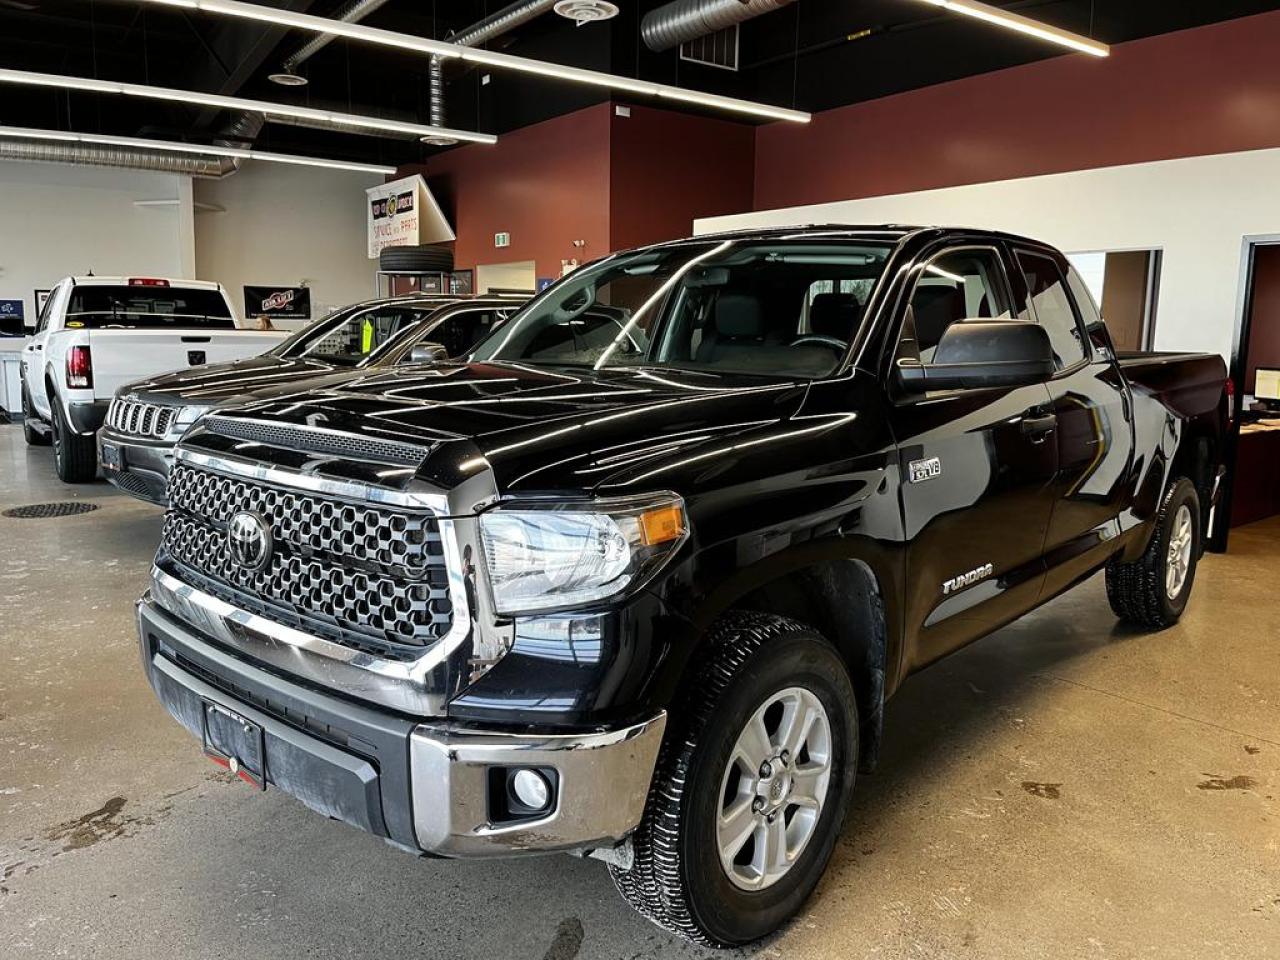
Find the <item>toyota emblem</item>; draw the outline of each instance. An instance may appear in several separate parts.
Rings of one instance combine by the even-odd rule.
[[[230,557],[235,564],[248,571],[253,571],[263,568],[270,558],[272,547],[272,539],[269,525],[260,514],[250,511],[239,511],[231,517],[227,530],[227,544]]]

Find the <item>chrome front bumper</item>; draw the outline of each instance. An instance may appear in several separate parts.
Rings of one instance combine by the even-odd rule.
[[[589,849],[613,845],[633,830],[641,819],[666,724],[666,713],[627,728],[595,733],[559,735],[510,734],[458,728],[443,724],[425,724],[417,727],[410,739],[414,819],[417,841],[423,849],[443,856],[472,858],[506,856],[518,853]],[[548,815],[512,823],[494,823],[490,817],[490,771],[495,768],[550,768],[556,772],[558,789]]]
[[[316,810],[382,837],[401,847],[441,857],[478,858],[611,847],[625,838],[640,821],[665,728],[666,713],[621,729],[566,734],[512,733],[479,729],[442,719],[419,723],[343,699],[340,684],[332,694],[295,682],[244,659],[201,633],[197,625],[179,620],[146,595],[137,604],[142,663],[153,689],[170,714],[198,738],[203,704],[215,703],[263,728],[266,782]],[[555,793],[547,813],[517,820],[495,818],[497,781],[493,771],[531,768],[554,771]]]

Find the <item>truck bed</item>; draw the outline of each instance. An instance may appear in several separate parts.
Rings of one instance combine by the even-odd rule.
[[[1189,419],[1222,415],[1223,419],[1227,415],[1224,386],[1227,378],[1227,367],[1221,355],[1189,352],[1122,352],[1117,354],[1118,363],[1133,388],[1144,391],[1160,399],[1177,415]]]

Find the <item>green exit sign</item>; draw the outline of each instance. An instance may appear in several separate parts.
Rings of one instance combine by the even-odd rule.
[[[502,248],[509,247],[511,240],[509,232],[499,232],[494,235],[495,248]]]

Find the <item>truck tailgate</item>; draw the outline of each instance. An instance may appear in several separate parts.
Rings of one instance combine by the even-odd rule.
[[[284,332],[238,330],[147,330],[101,329],[88,331],[92,360],[95,398],[106,399],[112,398],[119,387],[135,380],[178,369],[233,360],[260,354],[276,345],[288,335]]]

